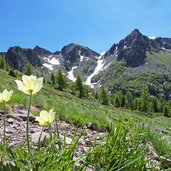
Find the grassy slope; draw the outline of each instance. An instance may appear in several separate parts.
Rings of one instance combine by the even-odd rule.
[[[44,109],[49,109],[54,108],[59,118],[68,122],[75,125],[82,126],[91,123],[99,130],[109,129],[111,126],[111,122],[113,125],[117,124],[118,120],[130,120],[133,118],[143,123],[148,127],[157,128],[161,128],[167,131],[167,136],[171,136],[171,118],[166,118],[162,116],[162,114],[146,116],[146,115],[140,112],[126,110],[124,109],[118,109],[111,106],[105,106],[101,105],[97,102],[92,100],[80,99],[75,96],[70,94],[66,92],[62,92],[54,89],[52,89],[50,85],[44,85],[43,89],[40,92],[33,96],[33,104],[42,104]],[[9,89],[7,90],[13,89],[14,93],[10,102],[10,105],[19,104],[23,104],[27,106],[27,100],[28,100],[27,96],[23,93],[17,90],[17,85],[16,87],[15,79],[11,77],[4,71],[0,71],[0,92],[5,88]],[[22,78],[17,78],[20,79]]]
[[[160,53],[148,53],[147,55],[147,59],[150,60],[158,60],[161,64],[168,65],[170,66],[171,64],[171,53],[162,51],[158,52]]]

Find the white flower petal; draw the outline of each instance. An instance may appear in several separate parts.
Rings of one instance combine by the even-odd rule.
[[[42,77],[38,79],[37,80],[36,76],[30,75],[32,76],[23,75],[22,78],[23,81],[16,80],[17,86],[18,84],[18,88],[19,90],[24,92],[25,93],[30,95],[32,91],[32,94],[34,94],[38,92],[43,86],[43,77]]]
[[[37,79],[34,86],[33,93],[34,94],[38,92],[39,90],[40,92],[40,90],[43,86],[43,77],[42,77],[38,79]]]
[[[3,97],[1,92],[0,94],[0,102],[4,101],[3,100]]]
[[[10,99],[12,95],[13,91],[11,91],[13,90],[9,91],[6,89],[5,89],[2,94],[2,101],[8,102]]]
[[[23,85],[28,91],[32,90],[34,86],[34,82],[31,80],[29,76],[25,75],[23,77],[22,75]]]
[[[41,125],[51,124],[54,120],[55,118],[55,112],[53,112],[53,109],[49,111],[49,112],[45,110],[44,110],[40,112],[40,116],[38,117],[36,117],[36,119],[39,123]]]
[[[23,82],[19,80],[15,80],[16,84],[17,82],[18,89],[26,94],[30,94],[27,90],[25,86],[24,88]]]

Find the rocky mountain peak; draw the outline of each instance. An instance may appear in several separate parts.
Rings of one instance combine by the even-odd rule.
[[[87,47],[73,43],[71,43],[67,45],[62,48],[61,53],[63,55],[69,54],[70,53],[74,53],[72,52],[79,54],[83,56],[87,56],[88,57],[93,55],[94,56],[98,56],[100,55],[96,52],[92,50]]]
[[[134,29],[130,34],[123,39],[117,44],[115,44],[106,52],[105,57],[111,56],[118,61],[123,60],[126,64],[127,67],[136,67],[145,64],[146,54],[147,51],[154,51],[154,52],[158,51],[158,48],[156,43],[155,40],[153,40],[142,34],[138,29]]]
[[[87,47],[73,43],[72,43],[70,44],[69,44],[63,47],[61,51],[61,54],[65,62],[64,61],[64,65],[67,71],[71,70],[72,67],[79,64],[80,61],[85,57],[89,58],[93,58],[101,55],[96,52],[92,50]]]
[[[50,51],[40,47],[39,46],[35,46],[33,50],[37,55],[38,53],[38,55],[43,57],[48,56],[52,54],[52,52],[50,52]]]
[[[61,54],[60,53],[60,51],[56,51],[52,54],[57,55]]]
[[[17,70],[22,71],[26,63],[30,63],[34,66],[40,67],[42,64],[42,62],[38,55],[34,52],[34,50],[27,48],[22,48],[18,46],[13,46],[15,47],[10,47],[7,52],[5,58],[6,56],[7,63],[12,67]]]
[[[157,57],[149,65],[149,54],[151,55],[155,54],[156,56],[161,54],[165,56],[166,60],[162,58],[162,63],[171,58],[167,57],[171,54],[171,38],[163,38],[159,37],[152,39],[142,34],[138,29],[134,29],[133,31],[124,38],[118,43],[113,44],[109,50],[105,54],[101,55],[85,46],[80,45],[73,43],[68,44],[61,49],[61,51],[57,51],[53,53],[39,46],[34,47],[34,49],[24,48],[17,46],[12,47],[8,49],[7,53],[4,54],[8,64],[15,69],[22,71],[26,63],[30,63],[34,66],[39,70],[47,73],[48,74],[53,70],[55,73],[60,67],[70,80],[74,80],[78,74],[82,75],[85,82],[91,83],[96,83],[103,85],[104,81],[98,82],[101,78],[105,72],[109,72],[109,75],[114,72],[112,66],[122,64],[127,70],[128,68],[132,71],[129,73],[135,73],[135,71],[139,69],[146,68],[150,65],[151,67],[154,64],[153,68],[158,68],[163,65]],[[149,68],[143,70],[151,70],[150,66]],[[1,52],[0,54],[2,57],[3,55]],[[106,81],[106,75],[104,79]],[[117,62],[122,61],[124,62]]]
[[[142,34],[138,29],[134,29],[131,33],[119,42],[119,44],[123,45],[123,44],[128,46],[132,46],[135,45],[135,46],[139,44],[143,45],[142,44],[146,47],[149,45],[149,41],[151,41],[148,37]]]
[[[132,37],[136,37],[143,36],[143,35],[137,28],[133,30],[128,36]]]

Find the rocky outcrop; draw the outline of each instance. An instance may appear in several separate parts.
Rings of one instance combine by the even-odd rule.
[[[5,57],[7,62],[11,67],[20,71],[22,71],[24,67],[27,63],[29,63],[36,67],[40,67],[42,66],[42,62],[39,56],[31,49],[24,49],[18,46],[14,46],[16,47],[10,47],[7,52]]]
[[[95,130],[90,129],[89,126],[85,126],[83,130],[83,128],[79,128],[73,125],[71,125],[63,121],[58,121],[58,125],[60,136],[60,138],[62,142],[65,140],[66,145],[68,146],[72,143],[72,139],[75,135],[75,133],[77,137],[80,137],[77,150],[78,155],[85,153],[94,142],[100,142],[100,141],[107,133],[103,132],[99,132]],[[27,109],[22,105],[17,105],[12,108],[12,110],[7,115],[7,117],[6,136],[10,139],[10,146],[17,146],[23,144],[25,140],[25,130],[26,124],[25,120],[26,120],[25,116],[27,112]],[[33,115],[30,115],[30,132],[29,132],[31,139],[35,146],[36,148],[40,134],[42,127],[33,119]],[[48,127],[45,127],[40,140],[41,144],[46,140],[50,138],[49,134],[49,130]],[[0,125],[4,124],[3,123],[3,112],[0,111]],[[52,126],[52,133],[56,135],[56,126],[54,123]],[[0,132],[0,142],[2,141],[3,137],[3,129],[1,129]],[[32,110],[36,110],[32,106]],[[83,131],[84,129],[84,135],[82,135]],[[36,109],[39,110],[37,107]]]
[[[123,60],[124,61],[125,61],[127,67],[135,67],[140,66],[145,64],[146,55],[147,51],[151,51],[156,52],[161,48],[159,47],[158,47],[156,42],[153,40],[144,35],[137,29],[134,29],[129,35],[123,39],[117,44],[115,44],[105,53],[105,57],[107,57],[113,55],[116,57],[117,61]]]
[[[90,59],[98,56],[100,55],[96,52],[92,50],[87,47],[86,47],[72,43],[68,45],[63,47],[61,51],[61,54],[64,60],[64,65],[67,71],[71,70],[72,67],[79,64],[80,60],[81,60],[81,56],[84,57],[88,57]]]
[[[48,56],[53,54],[52,53],[52,52],[49,51],[45,49],[38,46],[35,46],[33,50],[35,53],[42,57]]]

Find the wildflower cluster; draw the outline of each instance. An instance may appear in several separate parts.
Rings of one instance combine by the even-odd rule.
[[[22,81],[18,80],[15,81],[18,87],[18,91],[19,90],[28,95],[29,95],[29,104],[27,118],[26,127],[26,131],[27,147],[28,151],[30,150],[29,137],[29,117],[31,106],[32,99],[32,95],[33,95],[40,91],[43,86],[43,77],[39,78],[35,77],[37,76],[30,75],[32,76],[23,75],[22,77]],[[48,125],[50,130],[50,135],[52,135],[51,130],[51,123],[54,121],[55,117],[55,113],[52,108],[49,112],[45,110],[43,110],[41,111],[39,116],[35,117],[37,122],[42,126]],[[5,147],[6,145],[6,133],[5,135],[6,129],[6,101],[7,103],[10,99],[13,93],[13,90],[9,91],[6,89],[1,93],[0,94],[0,102],[4,103],[4,138],[3,136],[4,142]]]

